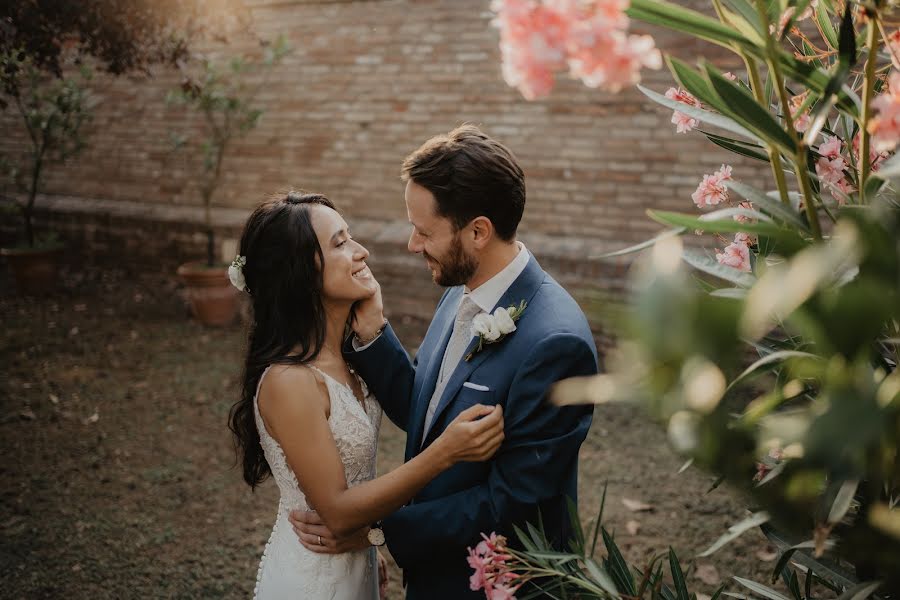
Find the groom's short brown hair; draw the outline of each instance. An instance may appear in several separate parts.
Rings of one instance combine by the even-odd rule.
[[[427,189],[434,195],[439,215],[450,219],[458,231],[476,217],[484,216],[490,219],[499,237],[508,241],[513,239],[523,214],[526,197],[524,174],[510,150],[484,133],[475,125],[465,124],[447,133],[431,138],[404,160],[401,172],[404,181],[410,180]]]

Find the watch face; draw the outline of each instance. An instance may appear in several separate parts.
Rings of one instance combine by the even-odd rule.
[[[370,543],[374,546],[381,546],[385,544],[385,537],[382,529],[378,528],[373,528],[369,530],[367,537]]]

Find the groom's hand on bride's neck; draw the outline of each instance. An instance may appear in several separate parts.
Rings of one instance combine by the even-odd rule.
[[[385,321],[383,307],[383,302],[380,284],[376,283],[373,294],[368,298],[358,301],[354,306],[354,318],[351,325],[354,332],[359,340],[368,340],[374,337],[384,325]]]

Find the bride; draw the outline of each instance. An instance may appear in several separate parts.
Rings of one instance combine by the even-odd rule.
[[[415,458],[385,475],[375,478],[376,446],[382,411],[364,383],[345,362],[340,349],[355,303],[374,298],[379,287],[365,262],[369,252],[351,237],[346,224],[329,200],[322,195],[291,192],[260,205],[248,219],[241,239],[239,255],[229,271],[234,284],[251,295],[253,310],[241,397],[231,410],[229,421],[242,462],[244,480],[253,488],[272,475],[281,493],[277,517],[258,570],[255,597],[261,600],[296,599],[377,600],[379,593],[377,554],[374,547],[385,543],[376,523],[407,502],[433,478],[459,461],[483,461],[494,455],[504,437],[501,407],[474,406],[461,414],[439,439]],[[298,540],[287,519],[290,510],[316,510],[333,537],[325,533]],[[329,553],[312,552],[311,546],[326,546]]]

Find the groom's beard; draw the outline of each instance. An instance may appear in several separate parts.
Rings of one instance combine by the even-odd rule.
[[[439,267],[433,278],[438,285],[445,287],[452,287],[466,284],[474,275],[479,267],[476,259],[466,254],[458,236],[453,239],[451,246],[443,260],[439,261],[432,256],[423,252],[424,256]]]

